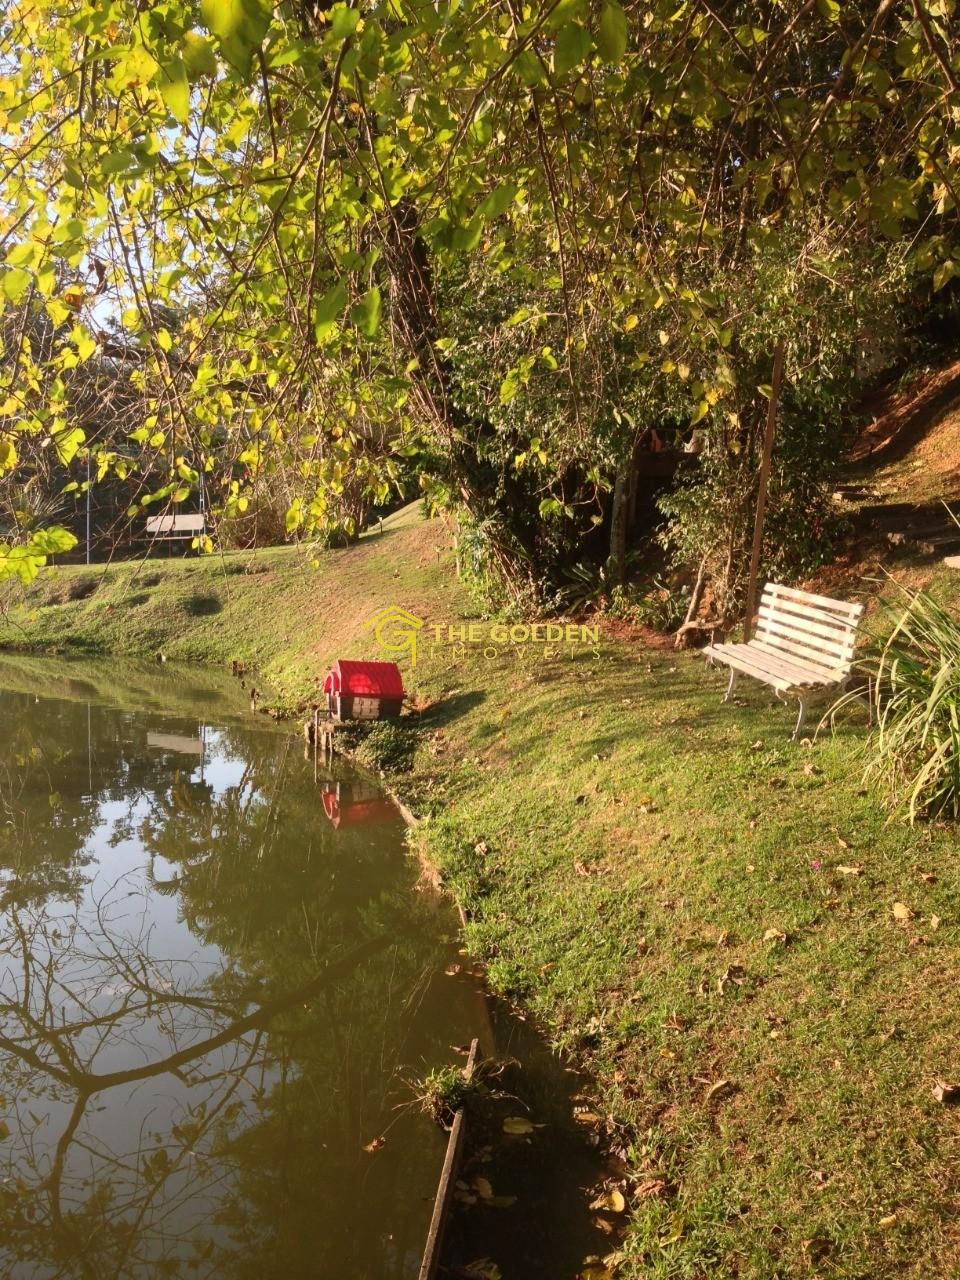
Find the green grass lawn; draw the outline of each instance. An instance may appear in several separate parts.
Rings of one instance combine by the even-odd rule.
[[[466,716],[439,723],[426,739],[413,781],[421,807],[435,812],[417,834],[470,916],[469,941],[495,986],[536,1014],[596,1074],[602,1112],[630,1167],[633,1203],[621,1274],[633,1277],[936,1277],[960,1275],[960,1113],[934,1101],[934,1079],[960,1076],[960,882],[955,831],[887,824],[875,797],[860,786],[865,727],[858,712],[806,746],[788,741],[794,717],[760,686],[742,680],[741,706],[719,705],[726,680],[694,656],[662,654],[619,644],[602,646],[601,659],[528,668],[478,660],[456,680],[484,697]],[[915,914],[905,925],[893,917],[897,901]]]
[[[416,743],[413,769],[396,780],[423,820],[413,837],[467,911],[469,944],[496,988],[536,1015],[551,1036],[590,1067],[628,1201],[626,1238],[610,1240],[624,1280],[769,1280],[816,1276],[863,1280],[960,1276],[960,1112],[933,1099],[935,1079],[960,1080],[960,877],[955,830],[887,823],[877,795],[861,787],[866,726],[859,710],[804,745],[789,742],[795,712],[744,678],[737,706],[719,704],[726,680],[693,655],[659,651],[613,637],[547,658],[541,645],[498,646],[496,655],[423,644],[417,669],[404,675],[426,710],[403,724]],[[23,594],[8,591],[0,642],[50,648],[166,653],[168,657],[256,661],[288,706],[309,699],[333,655],[377,651],[361,624],[386,605],[402,605],[430,622],[452,621],[467,611],[439,525],[424,525],[410,508],[357,547],[324,555],[319,571],[290,550],[206,560],[57,571]],[[898,923],[895,902],[912,914]]]

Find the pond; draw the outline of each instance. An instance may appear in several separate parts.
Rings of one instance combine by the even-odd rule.
[[[398,812],[374,783],[339,763],[324,773],[294,734],[246,711],[235,680],[141,663],[58,661],[0,656],[0,1274],[15,1279],[181,1277],[388,1280],[416,1277],[446,1140],[413,1106],[411,1080],[452,1061],[474,1035],[489,1043],[496,1033],[481,986],[463,972],[452,906],[419,879]],[[572,1279],[586,1242],[583,1192],[572,1178],[549,1199],[566,1223],[541,1250],[536,1272]]]

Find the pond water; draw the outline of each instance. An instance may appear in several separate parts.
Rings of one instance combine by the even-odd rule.
[[[134,1280],[157,1277],[412,1280],[417,1274],[446,1139],[412,1107],[409,1080],[457,1060],[455,1046],[494,1035],[485,997],[475,980],[448,975],[461,960],[451,905],[419,882],[399,815],[374,784],[340,764],[320,777],[297,737],[246,711],[230,677],[106,660],[95,665],[0,656],[0,1276],[18,1280]],[[541,1246],[535,1272],[572,1280],[585,1238],[570,1204],[584,1205],[581,1188],[569,1185],[549,1199],[566,1223]]]

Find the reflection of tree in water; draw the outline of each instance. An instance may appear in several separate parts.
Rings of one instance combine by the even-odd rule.
[[[48,897],[76,898],[85,880],[83,869],[88,860],[81,852],[96,822],[96,809],[61,805],[61,772],[68,753],[49,721],[50,705],[24,695],[5,695],[0,716],[0,907],[42,901]]]
[[[378,848],[368,832],[331,835],[314,790],[293,768],[293,756],[278,739],[236,730],[220,739],[220,752],[245,764],[238,783],[217,789],[177,764],[152,756],[115,712],[96,716],[97,775],[94,783],[64,763],[57,806],[49,804],[51,765],[65,726],[58,717],[35,716],[14,791],[3,791],[10,810],[46,804],[42,839],[33,843],[37,819],[22,824],[8,845],[4,867],[31,865],[31,890],[7,910],[0,936],[0,1091],[6,1095],[8,1136],[0,1147],[0,1246],[24,1278],[190,1275],[217,1277],[405,1276],[419,1246],[434,1169],[427,1160],[398,1167],[392,1144],[373,1160],[360,1150],[389,1120],[397,1069],[451,1043],[447,1007],[438,1007],[432,982],[445,955],[432,902],[411,892],[412,870],[399,854],[396,831]],[[122,800],[111,839],[137,840],[147,857],[173,868],[144,891],[128,878],[95,900],[62,874],[83,868],[99,802]],[[150,898],[159,888],[176,895],[178,912],[208,951],[189,960],[164,958],[151,934]],[[6,741],[17,736],[4,716]]]

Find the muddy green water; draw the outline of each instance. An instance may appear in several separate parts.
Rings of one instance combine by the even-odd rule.
[[[14,1280],[137,1280],[157,1277],[411,1280],[417,1274],[446,1138],[411,1108],[405,1079],[457,1060],[453,1046],[494,1035],[488,1007],[476,982],[447,973],[459,959],[451,905],[420,885],[399,815],[373,784],[342,766],[325,776],[293,735],[249,714],[231,678],[107,660],[80,664],[0,655],[0,1276]],[[557,1188],[543,1180],[533,1219],[472,1224],[476,1249],[499,1259],[504,1277],[572,1277],[584,1255],[585,1203],[576,1176]],[[547,1055],[533,1073],[556,1103]],[[509,1051],[513,1032],[500,1009],[498,1037]]]

